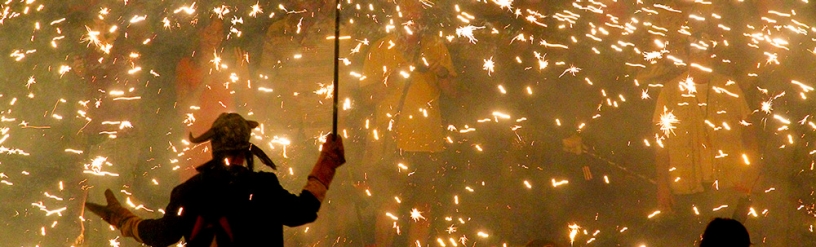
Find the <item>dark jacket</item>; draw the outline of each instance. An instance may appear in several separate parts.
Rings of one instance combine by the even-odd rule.
[[[138,226],[138,234],[145,244],[152,246],[166,246],[176,243],[183,235],[188,247],[210,246],[215,236],[219,247],[232,246],[283,246],[283,226],[298,226],[315,221],[320,203],[311,192],[304,191],[299,195],[292,194],[281,186],[275,174],[264,172],[254,172],[242,166],[226,166],[219,162],[212,160],[198,168],[200,173],[173,189],[171,199],[163,218],[142,221]]]

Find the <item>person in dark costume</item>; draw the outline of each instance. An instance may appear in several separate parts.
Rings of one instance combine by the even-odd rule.
[[[150,246],[166,246],[177,243],[183,236],[188,247],[207,246],[255,246],[283,246],[283,226],[298,226],[315,221],[320,207],[337,168],[346,162],[342,141],[339,136],[328,136],[321,148],[320,155],[300,195],[293,194],[282,187],[274,173],[253,171],[253,160],[255,155],[266,165],[275,168],[274,164],[260,148],[249,142],[251,129],[258,126],[258,122],[246,120],[238,113],[222,113],[215,121],[210,130],[198,137],[189,136],[192,143],[202,143],[209,140],[213,148],[213,159],[196,168],[199,173],[173,189],[170,201],[161,219],[142,219],[121,205],[110,189],[105,191],[107,205],[87,203],[87,208],[121,231],[122,235]]]

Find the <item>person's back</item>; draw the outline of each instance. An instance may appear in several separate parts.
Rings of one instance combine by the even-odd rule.
[[[748,231],[740,222],[733,219],[723,218],[716,218],[710,222],[706,228],[699,246],[702,247],[720,247],[724,246],[735,247],[747,247],[751,245],[750,238]]]
[[[254,246],[273,243],[283,244],[282,225],[297,226],[314,221],[317,216],[316,212],[320,205],[317,200],[300,203],[276,203],[283,196],[292,195],[281,187],[275,174],[263,172],[253,172],[242,166],[224,166],[214,160],[200,168],[200,173],[174,189],[172,197],[179,204],[169,206],[168,211],[178,207],[179,212],[166,211],[169,213],[184,213],[180,229],[160,229],[168,231],[179,231],[178,235],[183,235],[189,246],[208,246],[215,239],[219,246]],[[163,243],[175,241],[171,239],[145,239],[146,242],[158,242]],[[150,225],[149,221],[144,221],[142,227]]]

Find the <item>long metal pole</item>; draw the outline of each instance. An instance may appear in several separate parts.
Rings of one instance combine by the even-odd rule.
[[[332,134],[337,137],[338,115],[339,83],[339,60],[340,20],[340,0],[336,0],[335,13],[335,24],[334,47],[334,64],[333,87],[333,123]]]
[[[338,134],[337,130],[338,122],[338,110],[339,88],[339,62],[340,18],[340,0],[336,0],[335,13],[335,19],[334,62],[333,95],[333,121],[332,138],[337,138]],[[358,225],[358,232],[360,235],[360,241],[366,242],[362,238],[363,232],[362,227],[363,223],[363,219],[360,206],[361,200],[355,200],[355,207],[357,215]]]

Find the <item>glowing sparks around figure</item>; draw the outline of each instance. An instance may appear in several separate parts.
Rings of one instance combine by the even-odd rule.
[[[457,228],[453,225],[452,225],[450,226],[446,229],[446,232],[449,234],[455,233],[457,230]]]
[[[252,9],[249,15],[249,16],[254,17],[258,16],[257,15],[257,14],[261,14],[263,13],[263,9],[262,8],[259,4],[260,3],[257,3],[251,7]]]
[[[100,157],[102,156],[94,158],[90,164],[85,164],[85,169],[84,173],[87,173],[99,176],[119,176],[119,174],[103,171],[104,166],[111,166],[113,165],[109,162],[108,162],[106,157]]]
[[[773,102],[771,101],[763,101],[761,104],[760,110],[765,113],[768,114],[770,114],[773,110]]]
[[[331,84],[319,84],[319,87],[321,87],[317,90],[313,92],[318,95],[322,95],[325,99],[331,99],[333,96],[333,90],[334,86]]]
[[[537,60],[538,62],[538,66],[539,70],[541,70],[546,69],[549,65],[549,60],[546,60],[546,54],[542,55],[537,52],[534,52],[534,56]]]
[[[494,60],[493,62],[493,57],[489,57],[491,58],[484,60],[483,70],[487,71],[489,76],[494,72],[495,64]]]
[[[415,221],[415,222],[421,220],[426,220],[426,219],[422,214],[417,208],[413,208],[410,213],[410,215],[411,219]]]
[[[695,83],[692,77],[687,77],[686,79],[681,81],[679,85],[681,91],[685,92],[688,94],[693,95],[697,93],[697,88]]]
[[[571,66],[565,70],[564,71],[560,76],[559,74],[559,78],[563,76],[564,74],[569,73],[574,76],[581,70],[580,68],[573,66]]]
[[[645,60],[649,62],[653,62],[664,57],[662,56],[669,51],[663,50],[660,51],[648,52],[644,52],[643,55]]]
[[[670,134],[674,134],[674,130],[678,127],[675,125],[680,122],[674,114],[665,107],[664,108],[663,114],[661,114],[659,123],[657,123],[664,135],[668,137]]]
[[[567,227],[569,228],[569,233],[570,245],[574,245],[575,239],[578,233],[579,229],[581,229],[581,227],[579,225],[575,224],[571,224]]]
[[[456,32],[457,36],[462,37],[466,37],[470,42],[474,44],[478,41],[474,36],[473,32],[476,30],[480,29],[484,29],[486,27],[478,27],[470,25],[462,27],[456,29]]]
[[[463,117],[445,133],[446,148],[488,155],[500,147],[482,139],[486,134],[506,134],[520,149],[534,150],[547,140],[528,132],[552,132],[550,128],[587,133],[604,132],[606,120],[618,118],[632,119],[631,102],[651,104],[667,78],[651,79],[637,77],[653,67],[728,75],[757,85],[739,84],[745,95],[755,95],[763,101],[751,105],[762,122],[725,122],[712,117],[706,124],[717,134],[751,124],[768,132],[780,151],[796,150],[810,156],[816,152],[806,148],[816,127],[808,107],[812,103],[813,83],[806,74],[794,75],[796,66],[809,64],[814,58],[813,22],[806,1],[791,2],[748,17],[707,11],[705,6],[719,4],[711,1],[690,1],[686,4],[703,7],[692,12],[674,3],[626,2],[635,8],[621,8],[622,1],[574,1],[554,9],[510,0],[464,1],[420,1],[425,11],[439,17],[434,24],[391,21],[391,11],[397,8],[392,1],[342,1],[344,36],[360,44],[352,50],[344,48],[341,72],[360,80],[373,76],[360,73],[361,60],[350,55],[366,56],[380,30],[415,35],[428,32],[451,49],[475,53],[451,57],[460,76],[457,86],[480,98],[501,97],[510,101],[490,101],[484,108],[467,105],[462,111],[473,111],[478,117]],[[181,34],[192,33],[211,16],[225,21],[223,40],[242,47],[252,27],[296,14],[291,24],[298,35],[305,35],[319,13],[291,4],[238,2],[215,6],[191,1],[144,8],[129,0],[92,5],[89,1],[86,12],[60,13],[52,0],[0,2],[0,27],[6,27],[3,37],[8,39],[4,66],[12,68],[7,90],[0,92],[2,134],[0,154],[10,154],[24,162],[1,160],[0,188],[37,188],[23,178],[42,178],[46,175],[25,167],[25,159],[36,159],[44,153],[23,141],[63,134],[62,140],[84,139],[87,135],[120,140],[132,133],[140,135],[154,130],[134,119],[110,119],[95,111],[109,107],[102,97],[116,98],[118,103],[143,98],[145,102],[174,101],[173,70],[163,70],[149,57]],[[133,184],[158,185],[155,174],[176,174],[194,145],[182,139],[184,125],[189,126],[204,118],[204,105],[176,104],[143,111],[159,115],[179,110],[178,128],[156,131],[164,146],[150,146],[151,169]],[[234,85],[252,78],[252,89],[270,101],[288,92],[281,85],[286,79],[258,69],[263,76],[235,74],[231,50],[218,47],[214,50],[183,52],[185,57],[203,58],[204,77],[213,77],[222,70],[231,75],[228,80],[207,84],[211,88],[229,84],[233,94],[244,96]],[[122,179],[114,171],[124,172],[127,167],[111,153],[99,153],[84,142],[53,149],[82,161],[61,166],[77,168],[89,181]],[[285,164],[300,162],[301,154],[315,148],[318,131],[295,135],[271,128],[268,122],[265,129],[253,131],[253,141],[276,152]],[[456,238],[464,245],[469,236],[487,240],[490,225],[474,224],[482,212],[466,214],[459,211],[462,221],[452,217],[446,236],[432,236],[443,246],[456,246]],[[653,133],[599,148],[619,151],[635,146],[661,145],[678,130],[682,116],[674,106],[664,109],[657,124],[664,137],[651,138]],[[59,192],[34,191],[40,198],[26,202],[27,210],[39,208],[50,217],[72,212],[75,208],[56,203],[78,197],[69,191],[83,185],[74,181],[61,184]],[[510,187],[526,192],[560,190],[586,181],[557,177],[511,176]],[[333,88],[315,81],[294,100],[284,100],[270,109],[313,100],[326,107]],[[491,198],[480,192],[498,185],[491,181],[486,184],[456,182],[466,195],[455,195],[455,206]],[[551,111],[545,102],[559,102],[558,95],[573,93],[563,86],[575,78],[583,88],[604,98],[582,97]],[[92,88],[94,94],[78,100],[56,84],[68,88],[91,83],[110,81],[136,88],[137,94],[118,87]],[[351,138],[367,135],[380,144],[399,127],[385,129],[372,122],[363,129],[345,128],[342,135]],[[754,166],[766,162],[749,149],[714,152],[720,158],[735,158],[742,164]],[[471,79],[483,71],[489,76],[531,72],[518,82],[492,76],[485,96]],[[675,48],[681,47],[712,53],[713,64],[696,64]],[[684,97],[702,97],[706,91],[690,77],[679,80]],[[365,104],[360,98],[344,96],[343,112],[354,116]],[[26,230],[58,239],[54,231],[69,224],[47,223]],[[269,62],[278,66],[289,66],[284,59],[305,60],[314,46],[304,43],[296,55]],[[711,94],[746,98],[730,86],[712,87]],[[753,54],[755,58],[737,59],[720,49],[735,49]],[[580,108],[581,103],[595,106],[584,114],[564,114],[563,108]],[[584,231],[594,238],[590,230],[571,224],[569,228],[571,243]],[[279,174],[283,181],[304,174],[300,166]],[[365,196],[391,198],[381,190],[367,187]],[[542,168],[520,163],[515,172],[539,172]],[[430,106],[411,113],[414,120],[427,118]],[[409,165],[388,166],[407,176]],[[426,217],[415,208],[410,217],[416,221]],[[320,121],[321,116],[298,116],[307,122]],[[603,174],[604,182],[619,181],[614,174]],[[686,37],[709,36],[686,45]],[[514,46],[513,54],[502,54],[504,46]],[[162,151],[171,152],[172,159],[158,157]],[[469,153],[455,153],[456,158],[470,159]],[[652,128],[649,120],[633,128]],[[250,68],[258,67],[260,58],[253,57]],[[110,128],[100,131],[92,126],[101,123]],[[383,47],[402,48],[397,43],[384,43]],[[768,217],[760,212],[751,208],[754,217]],[[669,22],[673,13],[681,17],[677,22]],[[79,119],[79,126],[68,127],[70,121]],[[626,72],[616,72],[615,66],[626,67]],[[81,15],[89,21],[78,21],[74,15]],[[256,107],[254,116],[264,117]],[[414,77],[404,68],[405,78]],[[153,25],[155,30],[138,30]],[[458,98],[444,103],[461,103]],[[515,206],[513,213],[525,213]],[[706,29],[695,26],[706,22]],[[530,121],[515,121],[530,116]],[[11,171],[19,167],[28,171]],[[172,183],[161,180],[164,187]]]
[[[512,5],[514,1],[515,0],[492,0],[492,1],[503,9],[507,8],[506,9],[510,10],[512,9]]]
[[[220,70],[222,66],[222,61],[221,57],[218,56],[217,52],[213,52],[213,59],[209,61],[213,64],[213,65],[216,70]]]

